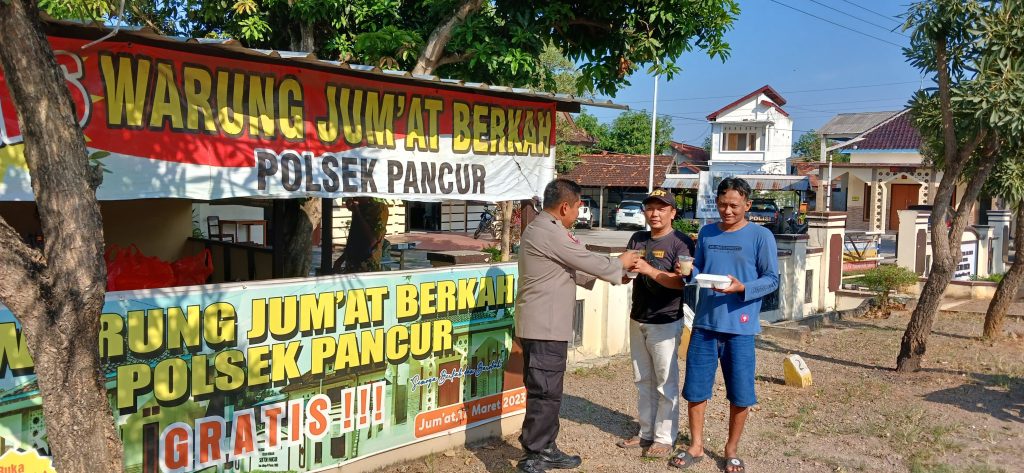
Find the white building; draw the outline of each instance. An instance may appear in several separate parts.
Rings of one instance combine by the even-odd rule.
[[[712,126],[712,148],[709,166],[712,173],[745,175],[754,174],[787,174],[787,160],[792,154],[792,120],[782,107],[787,101],[770,86],[766,85],[706,116]]]

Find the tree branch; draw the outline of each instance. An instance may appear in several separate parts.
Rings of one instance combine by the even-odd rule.
[[[575,26],[579,25],[592,27],[607,31],[611,31],[613,27],[609,24],[605,23],[601,23],[597,21],[586,18],[577,18],[567,22],[568,25]]]
[[[133,15],[137,18],[142,20],[145,24],[151,28],[160,35],[166,35],[163,29],[158,25],[153,22],[149,15],[144,12],[133,2],[129,2],[129,6]]]
[[[5,274],[0,280],[0,302],[17,315],[23,325],[36,325],[43,320],[33,320],[33,318],[41,319],[45,311],[32,310],[32,306],[40,305],[41,297],[40,288],[49,284],[45,277],[46,264],[42,254],[24,243],[17,232],[0,216],[0,274]]]
[[[994,157],[999,149],[999,140],[995,134],[991,134],[986,146],[978,168],[969,181],[967,186],[957,205],[954,217],[948,231],[951,239],[960,234],[965,230],[970,217],[973,212],[973,208],[989,175],[993,170],[997,161]]]
[[[948,63],[947,38],[943,35],[935,40],[936,58],[936,67],[938,80],[944,147],[944,156],[947,166],[952,163],[953,158],[957,156],[956,147],[958,142],[955,131],[951,103],[951,83]]]
[[[468,52],[466,53],[452,54],[443,57],[437,61],[436,67],[440,67],[445,65],[463,62],[471,58],[475,55],[473,52]]]
[[[445,22],[434,29],[430,35],[426,44],[418,58],[417,63],[412,72],[414,74],[432,74],[440,66],[439,62],[455,28],[471,15],[479,10],[482,6],[484,0],[465,0],[455,8],[452,16]]]

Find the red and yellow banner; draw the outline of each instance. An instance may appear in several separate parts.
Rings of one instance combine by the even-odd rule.
[[[90,149],[108,171],[98,196],[108,200],[159,197],[211,200],[234,197],[278,197],[368,195],[419,200],[506,200],[536,196],[553,174],[554,103],[510,99],[396,82],[382,82],[369,75],[331,70],[333,66],[290,62],[286,64],[200,54],[192,45],[107,41],[83,50],[86,40],[50,37]],[[23,139],[4,77],[0,73],[0,200],[32,200],[31,188],[23,153]]]

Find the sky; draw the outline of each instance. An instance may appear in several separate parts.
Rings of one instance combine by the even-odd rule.
[[[671,116],[675,128],[673,140],[700,146],[711,130],[705,116],[765,85],[770,85],[788,101],[784,107],[794,121],[794,140],[807,131],[818,128],[839,112],[901,110],[915,90],[929,86],[929,81],[905,60],[901,47],[909,45],[909,38],[901,32],[899,16],[907,10],[908,0],[739,0],[741,12],[732,29],[725,34],[732,55],[724,62],[709,58],[702,50],[685,54],[676,63],[684,70],[671,80],[659,82],[657,114]],[[629,77],[631,85],[619,91],[615,97],[601,97],[637,110],[652,110],[655,79],[643,70]],[[609,123],[621,111],[586,106],[586,111]],[[795,9],[820,17],[816,18]]]

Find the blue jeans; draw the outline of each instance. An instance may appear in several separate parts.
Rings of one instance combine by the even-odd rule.
[[[687,353],[685,377],[682,395],[689,402],[702,402],[710,399],[712,395],[716,372],[720,361],[726,388],[726,396],[732,404],[738,407],[748,407],[757,403],[755,388],[755,377],[756,355],[753,335],[740,335],[717,332],[693,327]]]

